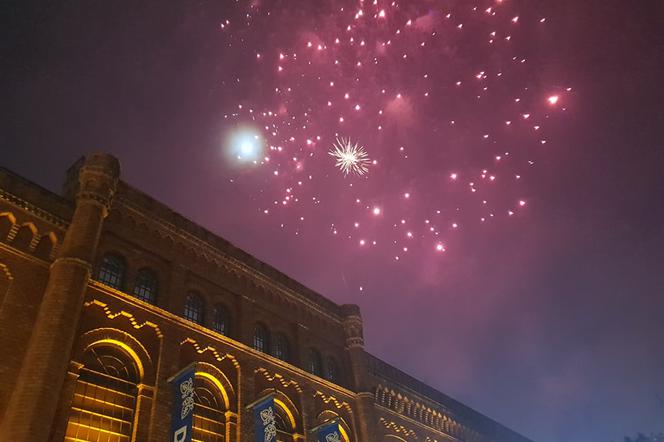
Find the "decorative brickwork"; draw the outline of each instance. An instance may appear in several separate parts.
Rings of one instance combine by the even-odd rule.
[[[95,153],[79,160],[67,173],[63,198],[0,168],[0,347],[6,356],[0,359],[0,409],[3,434],[11,434],[12,441],[168,441],[172,398],[167,378],[195,361],[194,438],[199,441],[252,442],[252,414],[245,406],[266,393],[275,393],[275,420],[279,441],[315,441],[311,429],[333,419],[339,422],[342,441],[348,442],[414,441],[527,442],[524,438],[365,352],[362,317],[357,305],[337,305],[119,180],[119,162],[109,155]]]

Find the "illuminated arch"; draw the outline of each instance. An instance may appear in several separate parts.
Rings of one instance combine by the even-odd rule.
[[[103,338],[89,343],[80,355],[80,365],[67,421],[65,441],[72,442],[108,440],[118,441],[129,441],[134,432],[138,391],[144,372],[140,359],[134,350],[124,342],[109,338]]]
[[[0,212],[0,240],[6,240],[13,227],[16,223],[16,217],[10,212]]]
[[[90,349],[94,347],[101,346],[105,345],[116,346],[120,348],[130,355],[132,359],[136,365],[138,370],[139,380],[143,379],[145,374],[145,370],[140,358],[138,355],[130,346],[123,342],[114,339],[107,338],[101,339],[92,343],[85,348],[84,353]]]
[[[83,353],[93,346],[101,344],[115,345],[121,348],[134,359],[140,374],[140,382],[150,385],[154,384],[155,376],[152,359],[149,353],[142,343],[128,333],[118,329],[112,328],[97,328],[86,332],[79,337],[78,345],[73,357],[74,361],[81,361]]]
[[[280,390],[268,389],[261,392],[258,396],[259,397],[265,396],[269,394],[274,394],[274,402],[277,407],[276,413],[285,418],[284,421],[288,426],[289,428],[285,429],[291,436],[297,434],[301,428],[300,421],[300,416],[296,406],[290,398]]]
[[[208,442],[220,442],[225,440],[226,428],[226,412],[229,408],[229,399],[228,394],[217,374],[224,374],[220,372],[213,374],[209,372],[215,369],[207,364],[199,363],[195,374],[194,387],[195,391],[194,396],[195,405],[193,415],[193,431],[192,440],[200,440]]]
[[[322,424],[329,421],[336,419],[339,424],[339,428],[342,438],[342,442],[351,442],[350,436],[351,432],[350,427],[346,421],[337,413],[331,410],[324,410],[317,416],[317,420],[318,424]]]
[[[223,398],[225,409],[231,409],[232,400],[235,392],[234,391],[232,384],[228,378],[223,372],[213,365],[205,362],[197,362],[196,367],[196,375],[211,381],[218,389]]]

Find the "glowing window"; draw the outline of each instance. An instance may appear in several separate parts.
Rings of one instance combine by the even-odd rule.
[[[268,352],[268,348],[269,334],[267,328],[261,324],[256,324],[254,329],[253,344],[253,348],[259,351],[266,353]]]
[[[296,440],[293,436],[295,432],[287,413],[280,404],[275,404],[275,422],[277,430],[277,442],[293,442]]]
[[[141,269],[138,273],[135,283],[134,290],[134,295],[141,300],[152,304],[156,304],[157,288],[157,279],[155,273],[148,269]]]
[[[317,376],[322,376],[322,361],[320,353],[316,350],[312,348],[309,352],[307,364],[307,371]]]
[[[219,333],[224,335],[228,335],[229,331],[229,325],[230,317],[227,309],[222,305],[217,305],[215,308],[213,317],[212,326],[213,330]]]
[[[70,409],[65,438],[69,442],[93,441],[118,442],[129,442],[131,438],[138,384],[141,380],[134,360],[120,348],[110,345],[94,347],[85,352],[79,378],[76,382],[75,390]]]
[[[192,292],[187,295],[184,310],[184,318],[192,322],[199,324],[203,324],[204,304],[202,298],[197,293]]]
[[[285,335],[281,334],[277,334],[274,338],[273,352],[273,356],[283,361],[289,361],[289,345],[288,340]]]
[[[118,255],[108,254],[103,257],[98,273],[98,280],[107,285],[116,289],[121,290],[123,286],[126,267],[124,259]]]
[[[225,408],[223,399],[219,390],[212,381],[204,377],[196,376],[194,381],[195,385],[193,421],[193,429],[192,440],[204,442],[223,442],[225,435]]]

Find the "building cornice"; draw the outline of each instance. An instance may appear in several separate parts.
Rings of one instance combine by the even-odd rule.
[[[60,229],[66,230],[68,226],[69,222],[51,213],[46,211],[27,201],[5,190],[0,188],[0,200],[3,200],[12,205],[29,213],[42,221]]]
[[[254,284],[281,294],[293,301],[301,303],[337,324],[342,324],[342,317],[332,314],[323,307],[304,295],[276,281],[271,277],[240,260],[224,252],[186,230],[158,217],[151,216],[133,204],[131,200],[122,195],[117,195],[115,203],[132,212],[158,225],[163,229],[177,237],[183,237],[199,250],[203,250],[214,258],[213,262],[219,262],[230,271],[241,274]]]
[[[247,345],[198,324],[188,321],[181,317],[159,307],[140,300],[126,293],[115,289],[90,278],[88,287],[93,288],[111,297],[141,308],[160,317],[160,319],[174,323],[184,328],[192,329],[208,338],[212,340],[220,341],[229,346],[237,350],[247,353],[256,358],[266,360],[275,366],[279,367],[291,376],[295,375],[308,381],[315,385],[323,386],[336,393],[344,396],[348,398],[354,398],[358,395],[353,391],[313,375],[305,370],[291,364],[285,362],[268,354],[258,351]],[[95,302],[105,304],[103,301],[97,300],[89,296],[87,302],[94,304]],[[120,312],[111,312],[117,314]]]

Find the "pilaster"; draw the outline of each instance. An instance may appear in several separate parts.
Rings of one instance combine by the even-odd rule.
[[[153,387],[143,384],[139,384],[138,388],[135,411],[133,423],[132,427],[133,431],[132,440],[137,441],[143,441],[148,439],[150,420],[155,389]]]
[[[354,416],[356,420],[354,424],[360,440],[364,442],[372,442],[378,440],[376,429],[377,420],[374,410],[374,396],[371,391],[366,354],[364,349],[363,324],[360,311],[358,305],[342,305],[344,316],[343,324],[346,340],[346,348],[350,362],[353,388],[356,393],[356,412]]]
[[[62,390],[60,404],[56,412],[53,428],[50,440],[54,442],[64,440],[68,423],[67,420],[69,410],[74,397],[77,382],[80,375],[80,369],[84,366],[76,361],[71,361],[64,383]]]
[[[170,436],[170,428],[173,396],[168,379],[182,369],[180,365],[180,343],[183,337],[174,330],[174,332],[164,336],[159,354],[160,354],[155,383],[155,391],[153,397],[153,404],[151,408],[151,415],[149,420],[148,441],[155,442],[160,442],[168,440]]]

